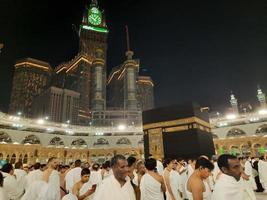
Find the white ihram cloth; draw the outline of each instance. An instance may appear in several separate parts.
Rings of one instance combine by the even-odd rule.
[[[66,190],[70,192],[72,192],[72,189],[75,183],[79,182],[81,179],[81,174],[82,168],[80,167],[76,167],[72,169],[68,172],[67,173],[65,177],[66,186]]]
[[[78,199],[74,194],[70,193],[66,195],[61,199],[64,200],[78,200]]]
[[[36,181],[32,184],[30,185],[28,189],[24,195],[21,200],[60,200],[60,182],[59,175],[58,171],[54,170],[50,174],[48,182],[42,180],[40,181]]]
[[[212,193],[209,187],[210,187],[207,182],[207,181],[204,180],[203,182],[205,187],[205,192],[202,193],[203,197],[203,200],[211,200],[211,197]],[[187,194],[187,198],[190,200],[195,200],[193,199],[193,195],[189,190],[188,192],[187,185],[187,181],[186,183],[186,187],[185,189]]]
[[[175,200],[182,200],[181,195],[180,197],[180,192],[182,192],[182,179],[180,175],[176,170],[172,170],[170,173],[170,178],[169,176],[170,184],[174,197],[175,197]]]
[[[97,171],[91,171],[90,175],[89,184],[92,185],[97,184],[97,185],[102,182],[102,178],[101,171],[99,170]]]
[[[214,189],[212,196],[212,200],[227,200],[231,199],[236,200],[244,200],[246,199],[245,190],[242,181],[235,181],[237,180],[233,177],[225,174],[221,174],[219,178],[216,181]]]
[[[157,166],[156,166],[158,174],[163,175],[164,168],[162,162],[161,163],[158,159],[156,163],[157,163]]]
[[[187,164],[187,177],[189,180],[189,177],[193,174],[194,170],[192,166],[191,165],[190,163],[188,166]]]
[[[3,187],[6,192],[8,199],[17,200],[19,200],[23,194],[24,190],[24,189],[20,188],[15,176],[13,175],[7,174],[9,173],[2,172],[4,179]]]
[[[0,200],[9,200],[6,192],[3,188],[3,187],[0,186]]]
[[[250,161],[246,161],[245,164],[245,169],[244,171],[246,175],[249,175],[249,181],[250,185],[254,191],[255,190],[257,189],[257,188],[254,176],[253,175],[253,169]]]
[[[180,190],[182,193],[184,199],[186,199],[186,194],[185,185],[187,181],[187,172],[188,171],[181,172],[185,169],[185,168],[183,165],[180,170],[181,173],[182,172],[180,175],[181,179],[181,185]]]
[[[256,197],[254,192],[252,188],[249,179],[248,181],[243,179],[242,177],[241,180],[240,180],[243,185],[244,191],[244,200],[256,200]]]
[[[83,184],[79,192],[80,196],[85,194],[88,190],[89,189],[91,189],[93,184],[91,183],[90,182],[90,178],[89,181]],[[92,194],[84,199],[85,200],[93,200],[94,194],[95,193]]]
[[[259,160],[258,165],[259,178],[261,183],[265,190],[266,193],[267,191],[267,162],[263,161],[264,160]]]
[[[142,176],[140,184],[141,198],[141,200],[163,200],[164,198],[163,193],[161,189],[161,183],[158,181],[153,177],[147,173],[146,174]]]
[[[126,181],[124,185],[122,187],[120,184],[112,174],[111,176],[102,181],[102,185],[101,183],[97,188],[95,193],[94,200],[136,200],[134,190],[130,182],[130,181],[129,177],[126,177]]]
[[[25,171],[21,169],[15,169],[14,172],[15,176],[16,174],[16,179],[18,183],[18,187],[21,188],[18,190],[25,190],[27,185],[27,178],[26,180],[27,175],[26,171]]]
[[[220,170],[218,166],[217,162],[212,163],[214,164],[214,168],[211,173],[212,173],[213,181],[216,182],[216,179],[218,175],[220,172]]]
[[[34,170],[28,173],[27,178],[26,176],[27,182],[27,187],[29,187],[33,182],[42,180],[43,173],[39,168],[38,170]]]

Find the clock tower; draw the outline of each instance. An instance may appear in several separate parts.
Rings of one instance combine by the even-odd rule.
[[[99,9],[98,5],[97,0],[92,0],[91,4],[90,5],[88,9],[87,7],[83,16],[82,24],[80,25],[80,29],[79,33],[80,37],[80,52],[85,54],[93,60],[94,58],[95,60],[95,53],[97,49],[101,49],[103,51],[104,55],[104,61],[106,61],[107,41],[108,30],[106,24],[105,18],[104,16],[104,12]]]

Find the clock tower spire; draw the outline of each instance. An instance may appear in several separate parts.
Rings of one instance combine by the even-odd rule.
[[[106,60],[107,42],[108,28],[107,28],[105,19],[104,12],[100,10],[97,0],[92,0],[90,6],[89,4],[89,8],[86,8],[83,17],[82,22],[80,26],[80,52],[86,54],[93,59],[96,57],[95,53],[97,49],[101,49],[103,52],[104,56],[104,60]]]

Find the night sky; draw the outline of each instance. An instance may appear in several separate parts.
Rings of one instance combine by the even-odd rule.
[[[215,110],[229,105],[230,90],[234,93],[240,102],[251,102],[254,106],[257,102],[256,95],[257,86],[259,83],[263,91],[267,94],[267,3],[260,3],[256,1],[245,2],[227,1],[174,1],[166,0],[162,1],[142,0],[98,0],[100,9],[104,9],[109,29],[108,50],[108,58],[107,62],[108,70],[122,62],[125,58],[126,44],[124,26],[128,23],[130,34],[131,49],[135,52],[135,58],[141,58],[141,68],[145,68],[154,81],[155,85],[155,102],[157,107],[189,101],[197,101],[203,106],[208,106]],[[64,61],[68,61],[76,55],[78,50],[78,36],[72,28],[72,24],[79,26],[86,5],[89,5],[90,1],[82,0],[62,1],[54,0],[0,0],[0,42],[6,44],[0,55],[0,110],[7,111],[10,97],[14,64],[17,59],[30,57],[46,61],[54,67]]]

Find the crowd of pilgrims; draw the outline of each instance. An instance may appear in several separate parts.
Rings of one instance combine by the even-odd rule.
[[[183,200],[187,199],[192,200],[256,200],[255,192],[267,192],[267,162],[264,157],[256,158],[238,158],[232,155],[224,154],[217,158],[210,159],[205,156],[201,156],[196,159],[182,160],[184,159],[166,159],[162,162],[151,157],[143,161],[131,156],[126,159],[123,155],[116,155],[109,161],[107,161],[101,165],[97,163],[83,163],[80,159],[69,165],[61,165],[56,157],[49,158],[47,164],[36,163],[28,168],[18,161],[14,166],[8,162],[2,166],[0,174],[0,200],[109,200]]]

